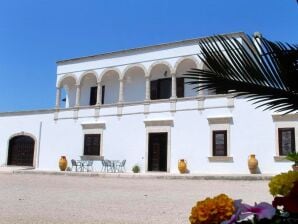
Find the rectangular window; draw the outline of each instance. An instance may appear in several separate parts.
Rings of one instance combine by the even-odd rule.
[[[184,78],[182,77],[180,77],[176,79],[176,89],[177,97],[179,98],[183,98],[184,96]]]
[[[213,156],[227,156],[227,131],[225,130],[222,130],[218,131],[213,131]]]
[[[96,87],[91,87],[90,90],[90,96],[89,105],[95,105],[97,100],[97,87],[95,86]]]
[[[293,128],[279,128],[278,131],[279,149],[279,155],[282,156],[286,156],[288,153],[295,152],[295,129]]]
[[[169,99],[171,96],[171,78],[163,78],[165,79],[160,79],[151,81],[150,90],[150,91],[151,97],[150,95],[151,100],[160,99]]]
[[[102,93],[101,94],[101,104],[104,104],[105,94],[105,86],[104,84],[101,88]]]
[[[169,99],[171,96],[171,85],[172,81],[171,83],[171,78],[165,78],[163,79],[159,79],[159,99]]]
[[[84,155],[90,155],[99,156],[100,154],[100,145],[101,135],[99,134],[85,134],[84,139]]]

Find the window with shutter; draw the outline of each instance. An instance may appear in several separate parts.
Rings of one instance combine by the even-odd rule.
[[[227,131],[225,130],[222,130],[218,131],[213,131],[213,156],[227,156]]]
[[[105,94],[105,86],[104,84],[101,88],[101,92],[102,90],[101,95],[101,104],[104,104]]]
[[[290,153],[293,152],[295,152],[295,129],[293,128],[279,128],[278,131],[279,148],[279,152],[280,156],[285,156]]]
[[[180,77],[176,79],[176,93],[178,98],[180,98],[184,97],[184,78],[182,77]]]
[[[90,90],[90,96],[89,105],[95,105],[97,100],[97,87],[95,86],[96,87],[91,87]]]
[[[88,155],[88,156],[92,155],[99,156],[100,154],[100,141],[101,135],[99,134],[85,134],[84,139],[84,155]]]
[[[171,96],[171,78],[163,78],[165,79],[160,79],[151,81],[150,90],[150,96],[151,100],[160,99],[169,99]]]
[[[164,79],[159,79],[159,98],[157,99],[169,99],[171,96],[171,78],[166,78]]]

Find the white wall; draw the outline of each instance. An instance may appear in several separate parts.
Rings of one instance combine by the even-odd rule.
[[[107,159],[127,159],[126,167],[129,172],[134,164],[140,164],[144,172],[145,170],[147,145],[146,144],[146,127],[143,120],[150,119],[173,119],[173,127],[170,127],[171,134],[170,149],[170,172],[178,173],[177,164],[179,159],[186,159],[191,173],[243,173],[249,173],[247,166],[248,154],[255,154],[259,162],[259,168],[262,173],[277,173],[291,168],[291,162],[277,162],[273,159],[276,154],[275,124],[272,119],[270,112],[264,112],[260,109],[256,110],[253,106],[241,99],[235,100],[235,107],[229,108],[225,107],[222,98],[212,98],[212,104],[205,102],[209,109],[198,110],[198,104],[197,100],[185,101],[178,101],[176,105],[177,112],[170,112],[171,106],[169,102],[156,102],[150,105],[149,114],[144,113],[144,106],[124,106],[122,116],[117,116],[117,107],[102,108],[98,119],[90,117],[94,113],[94,109],[79,110],[78,119],[73,119],[74,111],[60,111],[58,120],[54,120],[54,114],[17,115],[6,116],[0,115],[0,164],[5,165],[7,160],[8,140],[14,134],[22,132],[30,133],[36,137],[38,146],[40,140],[39,169],[48,170],[58,170],[58,161],[61,155],[66,155],[67,159],[78,159],[83,153],[83,131],[81,123],[88,122],[102,122],[106,124],[102,134],[103,142],[102,148],[103,156]],[[234,159],[230,162],[212,162],[207,158],[211,156],[210,135],[210,126],[207,118],[210,117],[231,116],[232,120],[230,127],[230,156]],[[97,161],[95,170],[101,170],[101,165]],[[292,123],[297,128],[297,120]],[[42,123],[41,133],[38,131]]]

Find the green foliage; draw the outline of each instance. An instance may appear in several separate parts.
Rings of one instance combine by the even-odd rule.
[[[291,152],[293,153],[289,153],[286,158],[286,159],[294,162],[296,166],[297,164],[298,166],[298,153],[296,152]]]
[[[286,173],[282,173],[273,177],[269,183],[269,185],[270,193],[274,196],[279,195],[286,196],[294,186],[294,182],[298,181],[298,172],[294,171],[289,171]]]
[[[136,166],[135,164],[132,168],[132,171],[135,173],[139,173],[140,171],[140,166],[136,164]]]
[[[292,45],[269,41],[259,35],[254,40],[247,36],[242,36],[241,40],[231,37],[220,35],[203,39],[198,43],[201,50],[200,58],[204,64],[205,69],[192,69],[183,75],[190,80],[188,84],[194,85],[194,87],[197,91],[206,89],[218,92],[228,92],[235,96],[243,96],[257,103],[259,107],[263,106],[267,109],[287,113],[298,111],[298,45]]]

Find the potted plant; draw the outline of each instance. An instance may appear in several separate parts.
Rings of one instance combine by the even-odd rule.
[[[293,166],[292,166],[294,171],[298,171],[298,152],[291,152],[293,153],[289,153],[286,158],[286,159],[294,162]]]
[[[136,166],[135,164],[132,168],[133,173],[139,173],[140,171],[140,166],[136,164]]]

